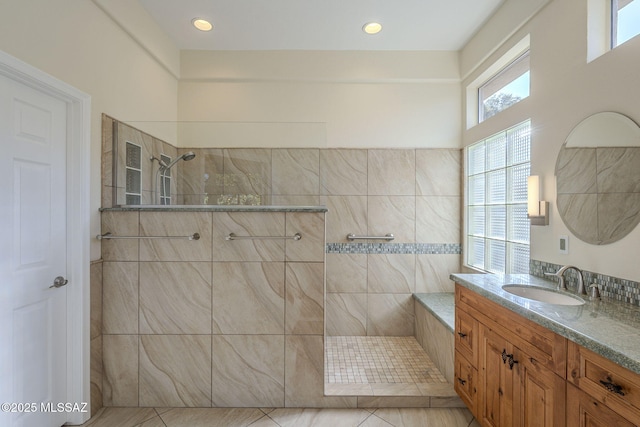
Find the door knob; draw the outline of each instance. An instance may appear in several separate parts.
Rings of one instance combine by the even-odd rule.
[[[59,276],[54,279],[53,284],[48,288],[59,288],[64,286],[67,285],[68,281],[68,280],[61,276]]]

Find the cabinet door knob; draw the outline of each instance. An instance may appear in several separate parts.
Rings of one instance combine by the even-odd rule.
[[[505,364],[507,360],[510,355],[506,353],[506,349],[503,349],[503,352],[501,354],[503,362],[503,364]]]
[[[458,335],[462,338],[466,337],[467,335],[467,334],[462,332],[458,332]]]
[[[465,385],[466,384],[466,380],[465,380],[461,378],[457,378],[458,382],[462,385]]]

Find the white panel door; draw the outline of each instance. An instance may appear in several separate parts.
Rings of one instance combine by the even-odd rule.
[[[66,171],[67,107],[65,102],[0,75],[0,241],[0,372],[1,402],[13,403],[13,407],[3,407],[0,426],[48,427],[59,426],[65,422],[68,414],[43,410],[49,404],[65,403],[67,395],[67,366],[66,362],[67,336],[67,286],[51,287],[56,277],[60,276],[58,283],[63,285],[66,274],[67,258],[66,201]]]

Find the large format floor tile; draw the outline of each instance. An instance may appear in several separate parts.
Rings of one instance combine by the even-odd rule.
[[[110,407],[102,410],[82,427],[240,427],[248,426],[255,427],[412,427],[479,427],[467,409],[415,408],[351,409],[284,408],[274,409],[240,408],[135,408]]]

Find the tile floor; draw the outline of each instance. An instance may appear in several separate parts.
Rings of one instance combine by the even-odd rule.
[[[391,408],[369,409],[301,409],[291,408],[269,409],[247,408],[128,408],[111,407],[101,409],[93,418],[83,425],[83,427],[237,427],[241,426],[264,427],[345,427],[350,426],[357,427],[480,427],[468,410],[459,408]]]
[[[392,396],[422,396],[435,395],[439,396],[453,395],[453,389],[419,344],[414,337],[341,336],[325,337],[325,393],[329,395]]]
[[[480,427],[467,408],[446,408],[430,407],[396,408],[384,407],[341,409],[288,408],[138,408],[108,407],[102,409],[82,427],[232,427],[241,426],[264,427],[357,427]],[[357,391],[360,396],[392,396],[384,398],[387,403],[397,399],[398,406],[411,406],[415,401],[417,406],[430,406],[423,402],[424,396],[438,396],[446,398],[452,391],[452,386],[448,383],[413,337],[326,337],[325,390],[332,387],[339,395],[341,389],[348,394]],[[364,406],[384,402],[376,397],[366,398],[370,403],[363,402]],[[417,402],[408,396],[421,396]]]

